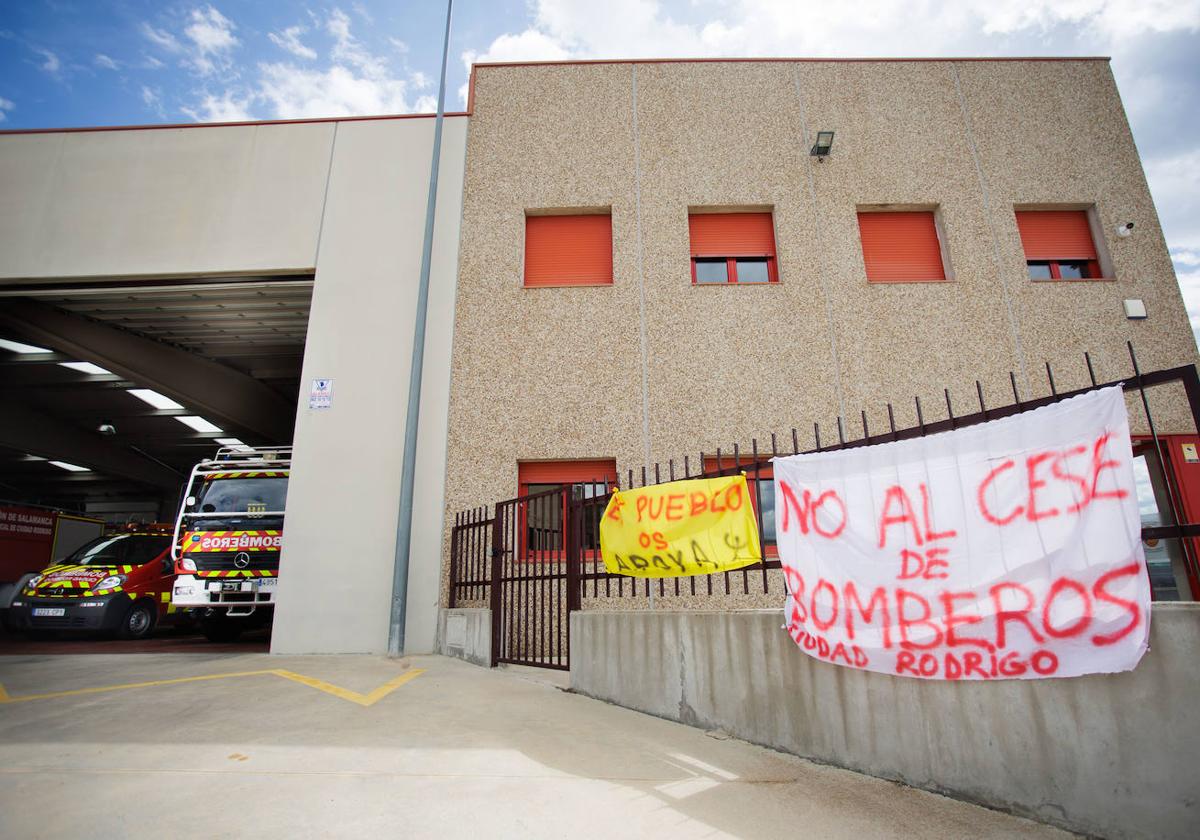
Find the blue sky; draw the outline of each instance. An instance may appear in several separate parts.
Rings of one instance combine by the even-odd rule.
[[[857,0],[852,4],[802,0],[494,0],[460,0],[456,4],[447,90],[447,109],[463,108],[470,61],[683,56],[1109,55],[1160,214],[1194,328],[1200,328],[1200,0]],[[433,110],[445,8],[442,3],[369,0],[312,4],[295,0],[178,0],[5,0],[0,7],[0,129],[327,116]]]

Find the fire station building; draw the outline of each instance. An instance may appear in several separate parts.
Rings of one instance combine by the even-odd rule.
[[[475,66],[468,112],[446,116],[441,154],[420,420],[406,630],[408,652],[432,652],[447,591],[446,557],[454,514],[551,483],[605,481],[738,442],[745,450],[798,427],[810,448],[814,422],[828,439],[947,418],[950,407],[1035,398],[1129,375],[1131,342],[1145,371],[1194,364],[1197,348],[1114,79],[1106,59],[647,61]],[[409,369],[434,120],[419,116],[0,133],[0,156],[0,497],[109,517],[172,518],[186,470],[223,440],[295,446],[272,652],[384,652],[387,644]],[[1157,434],[1194,442],[1196,430],[1181,387],[1149,392]],[[1163,587],[1188,598],[1187,572],[1168,569]],[[313,380],[331,380],[331,402],[313,401]],[[1130,404],[1136,434],[1148,432],[1140,404]],[[130,392],[151,392],[168,400],[155,407]]]

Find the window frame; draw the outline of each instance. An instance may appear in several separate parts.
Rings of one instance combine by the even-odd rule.
[[[1116,280],[1115,273],[1096,203],[1017,203],[1012,205],[1013,222],[1021,248],[1021,255],[1024,262],[1026,278],[1034,283],[1054,283],[1103,282]],[[1081,213],[1086,221],[1089,232],[1094,257],[1089,259],[1074,257],[1047,257],[1029,258],[1024,237],[1021,232],[1019,218],[1021,214],[1033,214],[1042,212],[1065,213]],[[1062,277],[1059,265],[1085,262],[1089,276],[1078,278]],[[1050,265],[1052,277],[1033,277],[1028,270],[1033,265]]]
[[[1049,282],[1053,281],[1074,282],[1106,279],[1101,274],[1098,260],[1067,259],[1055,260],[1048,260],[1042,259],[1032,260],[1026,259],[1027,275],[1029,267],[1046,265],[1050,270],[1051,277],[1035,277],[1029,273],[1029,280],[1037,282]],[[1062,277],[1060,268],[1062,264],[1077,265],[1083,265],[1088,275],[1083,277]]]
[[[552,492],[544,489],[530,492],[530,486],[556,486],[568,485],[574,488],[581,485],[603,486],[606,493],[612,491],[617,485],[616,460],[611,458],[590,458],[547,461],[518,461],[518,498]],[[518,543],[514,563],[529,564],[567,561],[565,544],[567,511],[565,498],[560,495],[560,529],[563,545],[555,549],[529,548],[528,503],[519,503],[517,514],[519,518]],[[600,561],[599,546],[595,548],[581,548],[583,560]],[[526,467],[536,476],[531,477],[523,474]],[[536,475],[540,471],[551,475]]]
[[[766,287],[779,284],[778,259],[778,241],[776,235],[774,207],[752,206],[723,207],[688,207],[687,212],[689,231],[689,256],[691,283],[693,287],[725,287],[734,285]],[[770,224],[772,250],[770,252],[729,250],[716,253],[701,253],[697,250],[691,231],[693,217],[712,216],[730,216],[734,215],[767,216]],[[768,278],[766,282],[739,281],[736,263],[740,260],[765,260]],[[722,282],[699,282],[697,276],[697,263],[718,261],[724,259],[726,266],[726,279]]]
[[[754,286],[767,286],[779,283],[775,255],[753,254],[743,254],[728,256],[704,255],[697,255],[693,254],[690,259],[691,267],[691,280],[693,286],[712,286],[716,287],[733,285]],[[739,281],[737,277],[737,270],[736,265],[739,260],[765,260],[767,265],[768,278],[767,282],[747,281]],[[700,282],[697,278],[696,262],[715,262],[723,259],[726,264],[726,280],[722,282]]]

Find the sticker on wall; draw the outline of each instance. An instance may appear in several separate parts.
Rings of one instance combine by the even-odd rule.
[[[327,409],[332,407],[333,391],[333,379],[313,379],[309,405],[309,409]]]
[[[1184,443],[1181,447],[1185,462],[1188,463],[1194,463],[1200,461],[1200,457],[1197,453],[1197,447],[1195,443]]]

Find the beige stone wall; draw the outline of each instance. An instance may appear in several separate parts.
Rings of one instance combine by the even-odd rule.
[[[1129,374],[1126,340],[1134,341],[1144,371],[1196,362],[1196,347],[1132,137],[1108,64],[1098,60],[1016,61],[690,62],[478,67],[469,136],[453,358],[446,500],[450,512],[515,495],[518,460],[616,457],[620,471],[757,438],[762,445],[799,427],[801,447],[812,446],[812,423],[820,422],[826,443],[836,437],[836,416],[846,415],[848,438],[861,436],[861,410],[875,431],[886,427],[889,400],[901,427],[916,424],[913,396],[920,396],[927,421],[947,416],[942,388],[949,388],[956,412],[977,410],[976,379],[993,406],[1011,402],[1010,370],[1016,373],[1023,398],[1049,394],[1044,363],[1051,362],[1059,391],[1088,384],[1083,352],[1088,350],[1101,380]],[[615,283],[601,288],[522,288],[523,220],[527,209],[612,207]],[[774,208],[780,284],[754,287],[694,287],[689,280],[688,207],[748,205]],[[946,283],[872,285],[866,281],[856,218],[858,205],[937,205],[953,280]],[[1040,203],[1094,204],[1115,272],[1108,282],[1040,283],[1029,281],[1012,207]],[[1177,389],[1154,398],[1158,431],[1192,432],[1191,419]],[[816,130],[836,130],[833,155],[820,164],[807,153]],[[1142,297],[1150,314],[1146,321],[1127,321],[1120,301]],[[1134,236],[1119,240],[1113,228],[1133,220]]]

